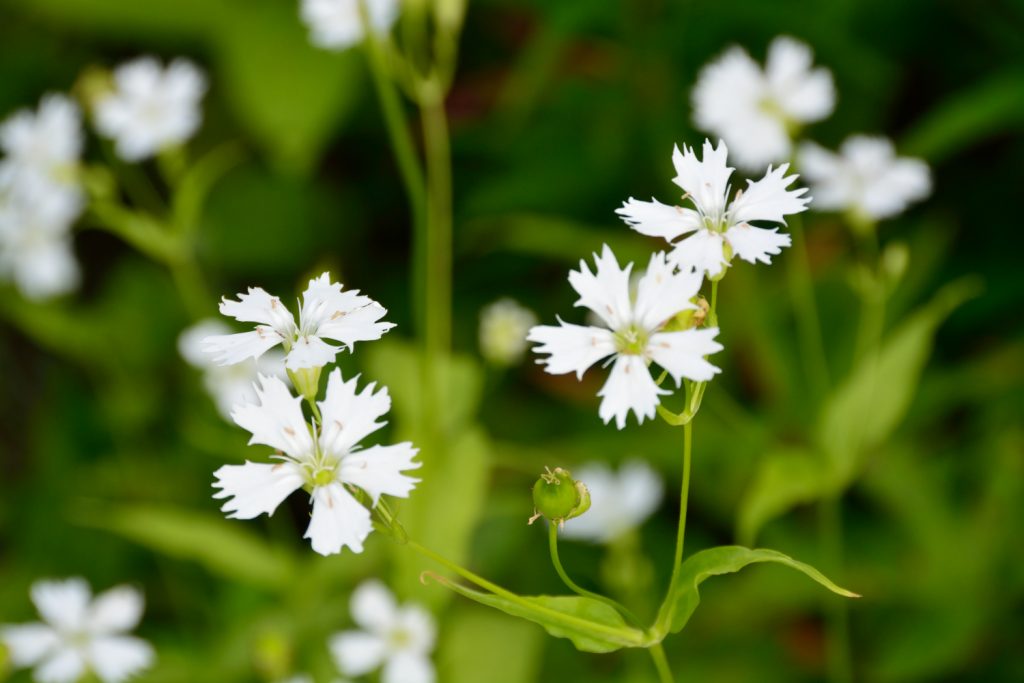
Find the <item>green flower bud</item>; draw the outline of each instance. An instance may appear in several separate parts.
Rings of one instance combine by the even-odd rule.
[[[565,520],[579,516],[589,509],[591,502],[589,491],[583,483],[573,480],[570,472],[557,466],[553,471],[547,468],[534,485],[533,490],[533,498],[535,513],[530,519],[530,523],[542,516],[555,523],[564,524]]]
[[[306,400],[315,401],[319,393],[319,382],[322,368],[317,367],[313,368],[305,368],[294,371],[288,370],[288,375],[293,385],[296,389]]]

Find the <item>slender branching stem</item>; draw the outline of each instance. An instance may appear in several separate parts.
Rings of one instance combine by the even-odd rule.
[[[662,644],[659,642],[647,649],[650,654],[658,673],[660,683],[674,683],[675,680],[672,673]]]

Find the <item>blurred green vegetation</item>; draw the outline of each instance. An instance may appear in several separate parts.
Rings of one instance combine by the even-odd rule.
[[[462,430],[456,466],[430,473],[441,485],[402,506],[416,510],[406,526],[497,582],[525,593],[564,593],[548,562],[544,530],[528,526],[530,485],[541,467],[642,456],[676,489],[682,434],[658,423],[617,432],[595,415],[599,378],[551,378],[529,362],[506,372],[483,367],[476,346],[477,312],[493,299],[513,295],[548,321],[571,310],[567,269],[606,241],[625,259],[642,259],[657,245],[623,228],[612,212],[626,196],[670,196],[671,144],[703,139],[690,125],[688,94],[700,66],[734,42],[760,57],[770,38],[786,33],[807,41],[836,77],[837,112],[809,133],[830,146],[852,132],[882,132],[935,168],[934,198],[881,228],[880,240],[910,245],[910,269],[887,308],[884,389],[868,426],[844,423],[842,404],[864,403],[855,374],[833,400],[822,441],[850,429],[868,434],[857,453],[841,453],[846,559],[833,578],[866,597],[850,606],[855,680],[880,683],[1024,680],[1024,327],[1019,228],[1014,213],[1024,151],[1024,9],[1020,2],[721,0],[600,2],[483,0],[471,3],[450,102],[455,180],[455,346],[460,355],[445,374],[461,400],[447,414]],[[536,628],[418,583],[423,560],[396,553],[383,535],[371,536],[365,554],[320,558],[300,538],[306,513],[302,500],[290,500],[272,519],[225,521],[211,495],[212,470],[247,456],[245,433],[225,423],[175,349],[177,335],[190,321],[167,273],[106,233],[81,229],[75,243],[86,277],[81,293],[62,303],[30,306],[11,289],[0,291],[0,622],[34,619],[26,588],[39,576],[83,575],[99,588],[128,580],[145,589],[149,606],[141,632],[158,647],[159,664],[143,681],[272,681],[298,670],[331,677],[325,636],[348,626],[347,594],[362,577],[380,575],[440,613],[439,680],[444,683],[635,682],[654,680],[643,652],[585,655]],[[146,53],[189,56],[210,71],[204,126],[192,148],[200,154],[227,140],[243,145],[246,156],[213,190],[201,219],[201,265],[219,295],[257,284],[279,293],[298,292],[304,277],[325,267],[383,303],[399,329],[341,362],[392,388],[396,431],[415,420],[415,358],[400,338],[410,335],[408,212],[360,50],[331,55],[310,47],[294,1],[272,0],[4,0],[0,5],[0,116],[74,84],[82,70]],[[709,388],[696,428],[689,549],[750,539],[812,563],[820,559],[812,500],[818,495],[813,404],[805,389],[785,280],[785,252],[772,267],[736,266],[720,288],[724,373]],[[769,566],[702,585],[702,608],[666,648],[680,680],[787,682],[824,679],[823,592],[802,577]],[[832,376],[848,376],[858,309],[847,280],[854,255],[850,238],[834,217],[810,214],[805,222]],[[636,538],[655,571],[636,574],[654,596],[669,578],[677,499],[672,495]],[[562,558],[582,585],[605,588],[617,550],[565,543]],[[982,291],[954,308],[961,291],[942,288],[969,275]]]

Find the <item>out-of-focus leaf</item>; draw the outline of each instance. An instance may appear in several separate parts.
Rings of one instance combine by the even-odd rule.
[[[802,573],[836,594],[847,597],[861,597],[836,585],[816,569],[777,551],[766,549],[751,549],[739,546],[720,546],[696,553],[684,562],[672,587],[670,598],[664,604],[653,629],[655,635],[663,637],[669,632],[676,633],[683,629],[700,602],[699,586],[709,577],[736,572],[753,563],[771,562],[785,565]]]
[[[236,116],[265,148],[277,165],[286,170],[302,172],[309,169],[326,141],[351,110],[361,91],[362,78],[357,50],[335,53],[312,47],[306,30],[297,18],[298,6],[287,2],[249,2],[214,36],[214,46],[223,79],[218,85],[230,100]]]
[[[283,588],[294,575],[295,564],[291,555],[283,548],[275,547],[260,539],[240,524],[209,514],[165,506],[140,505],[100,507],[89,505],[76,510],[75,522],[83,525],[106,530],[124,537],[160,553],[173,557],[197,562],[213,573],[232,579],[272,588]]]
[[[886,440],[902,419],[916,391],[920,376],[928,358],[936,329],[957,306],[976,293],[978,286],[974,281],[962,280],[945,287],[922,309],[913,315],[887,339],[877,356],[867,356],[826,401],[818,426],[817,439],[819,446],[828,459],[830,480],[839,488],[847,486],[859,469],[866,454]]]
[[[620,226],[604,228],[571,221],[561,217],[527,214],[520,214],[475,219],[466,226],[464,242],[473,249],[483,251],[500,250],[518,252],[575,264],[582,258],[589,258],[588,250],[598,252],[603,244],[610,246],[622,263],[633,261],[640,267],[645,267],[652,251],[649,244],[645,244],[643,239]]]
[[[148,0],[142,3],[131,0],[14,0],[13,4],[22,5],[27,10],[55,21],[79,28],[122,35],[128,33],[137,38],[141,36],[160,37],[204,34],[225,14],[228,3],[224,0]]]
[[[1009,128],[1024,129],[1024,74],[1017,68],[1009,72],[996,75],[972,88],[957,94],[936,108],[906,136],[903,147],[907,153],[924,157],[933,163],[943,160],[983,138],[997,134]]]
[[[479,683],[483,677],[490,683],[521,683],[535,680],[542,648],[541,631],[522,621],[508,619],[497,613],[467,604],[465,609],[460,609],[446,617],[443,640],[438,653],[439,678],[447,683]],[[513,658],[508,653],[516,653]]]
[[[817,500],[825,490],[828,479],[823,459],[815,452],[804,449],[786,449],[766,453],[760,463],[752,484],[742,500],[738,517],[737,537],[742,544],[752,544],[763,524],[797,505]]]
[[[593,599],[574,596],[517,596],[513,599],[479,591],[431,573],[432,578],[462,596],[514,616],[539,624],[552,636],[571,640],[577,649],[585,652],[602,653],[611,652],[626,647],[638,647],[644,644],[645,638],[643,633],[626,625],[621,615],[611,607]]]

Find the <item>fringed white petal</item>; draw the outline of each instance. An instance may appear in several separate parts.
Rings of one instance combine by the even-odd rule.
[[[705,140],[702,152],[702,159],[698,159],[693,149],[684,145],[682,152],[677,145],[673,153],[673,162],[677,176],[672,180],[687,193],[703,215],[717,218],[724,215],[729,179],[734,169],[727,165],[728,149],[724,141],[720,141],[716,149],[709,140]]]
[[[57,581],[45,580],[35,582],[31,588],[31,598],[45,622],[60,631],[79,631],[86,625],[91,597],[91,590],[87,582],[79,577]]]
[[[221,509],[228,517],[242,519],[251,519],[261,514],[271,515],[281,503],[293,492],[302,487],[304,480],[302,468],[294,463],[287,461],[274,464],[247,462],[243,465],[224,465],[214,473],[216,480],[213,486],[219,490],[213,495],[215,499],[228,499]]]
[[[313,492],[313,508],[310,523],[304,536],[310,539],[313,550],[322,555],[338,554],[346,546],[356,553],[361,553],[363,549],[363,542],[372,530],[370,512],[362,505],[338,482],[324,486],[316,487]]]
[[[356,624],[367,631],[379,634],[384,634],[393,629],[398,622],[399,614],[399,608],[394,596],[384,583],[376,579],[368,579],[359,584],[353,592],[350,601],[350,612]]]
[[[303,335],[296,340],[287,354],[285,363],[287,368],[294,371],[310,368],[319,368],[333,362],[340,348],[326,343],[320,337],[311,335]]]
[[[204,353],[208,354],[214,363],[218,365],[232,365],[250,359],[257,359],[270,349],[282,342],[283,338],[274,328],[267,326],[258,326],[254,331],[232,334],[207,336],[200,343],[200,347]]]
[[[763,178],[755,182],[748,181],[748,187],[729,205],[729,218],[731,225],[758,220],[785,224],[785,216],[805,211],[811,199],[807,194],[807,188],[786,189],[796,181],[797,175],[786,175],[789,169],[789,164],[785,163],[776,168],[769,167]]]
[[[562,374],[573,372],[580,378],[587,369],[601,359],[615,352],[614,336],[609,330],[597,327],[576,325],[560,321],[560,326],[535,326],[528,333],[527,340],[536,344],[534,351],[539,354],[547,354],[548,357],[539,361],[549,374]]]
[[[342,482],[354,484],[370,495],[375,506],[381,494],[406,498],[420,480],[403,474],[404,471],[419,468],[421,463],[412,461],[419,451],[411,443],[405,442],[389,446],[375,446],[346,455],[341,463],[338,476]]]
[[[653,331],[667,320],[681,311],[697,308],[690,300],[697,295],[703,280],[702,274],[686,270],[676,273],[676,266],[667,261],[664,253],[658,252],[652,256],[646,271],[639,281],[634,309],[636,323],[648,331]]]
[[[333,659],[339,671],[345,676],[358,677],[368,674],[381,666],[386,660],[388,645],[383,637],[372,633],[352,630],[342,632],[335,635],[330,639],[328,645]]]
[[[88,663],[90,667],[104,683],[122,683],[141,671],[151,666],[155,658],[155,652],[151,645],[142,639],[126,636],[107,636],[93,639],[87,647]]]
[[[347,382],[343,380],[340,369],[335,368],[330,374],[324,400],[318,402],[323,420],[320,441],[323,452],[339,455],[344,454],[368,435],[381,428],[386,423],[378,420],[390,411],[391,401],[387,388],[382,386],[375,394],[376,383],[372,382],[364,387],[362,393],[357,393],[358,375]]]
[[[294,330],[294,318],[278,297],[271,295],[261,288],[257,287],[250,287],[247,293],[238,293],[238,300],[222,299],[219,309],[222,314],[236,319],[241,322],[253,322],[269,326],[286,336],[290,335]]]
[[[313,440],[302,413],[301,406],[302,398],[293,396],[288,388],[281,379],[260,374],[254,387],[258,403],[248,403],[236,406],[232,413],[232,417],[237,424],[253,434],[248,444],[263,444],[296,458],[308,457],[313,451]]]
[[[141,592],[129,586],[118,586],[99,594],[92,603],[87,618],[88,629],[95,633],[104,633],[109,634],[127,631],[136,627],[140,621],[144,608],[144,598]]]
[[[767,264],[771,263],[770,255],[777,255],[781,253],[781,248],[791,246],[791,236],[784,233],[779,233],[777,228],[767,229],[754,227],[744,223],[730,228],[726,231],[725,236],[735,255],[744,260],[751,263],[761,262]]]
[[[632,264],[621,269],[614,254],[608,246],[604,245],[600,256],[594,253],[596,271],[592,273],[585,261],[581,259],[579,271],[570,271],[569,282],[580,296],[574,305],[587,307],[600,317],[612,329],[617,329],[630,320],[631,316],[629,281]]]
[[[648,353],[653,361],[669,372],[678,385],[683,378],[695,381],[708,381],[721,370],[708,362],[704,357],[722,350],[723,346],[714,340],[719,331],[717,327],[658,333],[651,337],[648,347]]]
[[[692,209],[663,204],[652,198],[650,202],[637,200],[631,197],[615,213],[634,230],[641,234],[672,241],[681,235],[701,228],[703,224],[699,214]]]
[[[668,261],[683,271],[695,270],[700,273],[706,273],[710,278],[720,274],[726,265],[723,248],[724,242],[722,234],[706,230],[700,230],[677,244],[667,257]]]
[[[623,429],[630,410],[635,414],[639,423],[654,417],[659,400],[658,395],[669,395],[670,391],[659,388],[652,378],[645,362],[639,355],[620,355],[615,361],[608,379],[597,395],[603,398],[599,410],[599,415],[606,424],[614,417],[618,429]]]

